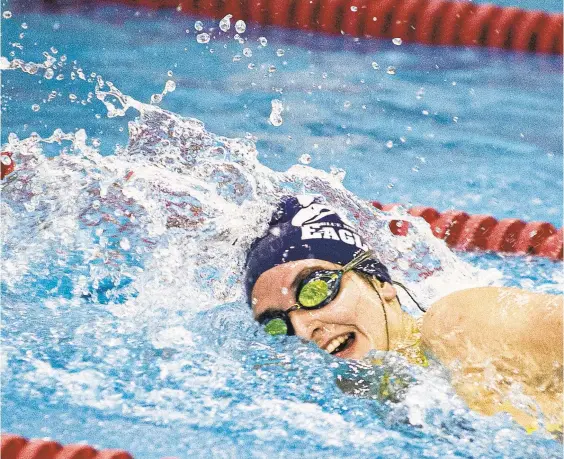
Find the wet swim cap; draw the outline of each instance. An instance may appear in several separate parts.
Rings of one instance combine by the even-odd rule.
[[[317,197],[307,195],[283,198],[271,220],[268,233],[254,242],[247,257],[246,270],[246,287],[247,295],[250,301],[253,286],[262,273],[280,264],[305,259],[318,259],[344,265],[361,253],[369,249],[355,229],[341,219],[333,209],[326,205]],[[382,281],[391,283],[391,278],[386,267],[376,259],[371,258],[363,262],[355,269],[377,278]]]

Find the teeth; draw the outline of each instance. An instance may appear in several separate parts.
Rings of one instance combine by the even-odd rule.
[[[346,334],[339,337],[335,338],[329,342],[325,348],[325,350],[329,353],[331,353],[338,347],[348,339],[349,335],[350,334]]]

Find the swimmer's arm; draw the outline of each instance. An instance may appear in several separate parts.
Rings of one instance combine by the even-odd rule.
[[[563,327],[562,323],[563,303],[561,296],[534,293],[514,288],[485,287],[464,290],[448,295],[432,305],[422,322],[422,341],[429,350],[445,363],[455,360],[464,360],[473,356],[473,361],[480,355],[485,359],[498,357],[512,360],[525,355],[534,361],[541,367],[548,369],[555,362],[563,363]]]
[[[469,407],[483,414],[490,415],[502,411],[510,412],[515,420],[529,431],[537,429],[539,416],[530,404],[515,403],[512,398],[512,387],[521,387],[524,394],[532,399],[544,414],[545,426],[549,431],[562,432],[562,370],[563,348],[562,321],[563,302],[560,296],[537,294],[517,289],[488,287],[461,291],[450,295],[433,304],[424,317],[421,329],[422,342],[426,349],[450,369],[453,384],[458,394],[468,403]],[[513,386],[514,381],[522,386]]]

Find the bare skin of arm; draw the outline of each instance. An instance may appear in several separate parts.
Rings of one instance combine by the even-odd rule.
[[[545,427],[552,431],[562,431],[563,307],[562,297],[534,293],[512,288],[486,287],[458,291],[434,303],[424,317],[421,328],[421,337],[424,348],[450,369],[455,388],[473,410],[489,415],[502,411],[511,413],[516,420],[528,430],[535,430],[538,426],[538,420],[544,416]]]

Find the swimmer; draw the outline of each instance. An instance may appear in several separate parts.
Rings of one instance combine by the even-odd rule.
[[[314,343],[329,353],[343,359],[363,359],[371,350],[397,351],[413,364],[427,365],[427,358],[435,359],[449,368],[454,388],[472,409],[489,416],[504,410],[529,431],[537,430],[541,419],[546,429],[562,435],[563,303],[560,296],[533,293],[514,288],[490,287],[465,289],[448,295],[429,306],[423,316],[416,319],[401,308],[396,287],[411,296],[402,285],[392,280],[386,267],[381,263],[355,230],[319,199],[311,196],[286,197],[273,216],[268,233],[254,242],[247,256],[245,280],[248,298],[255,318],[270,335],[296,335]],[[517,400],[516,392],[531,402],[527,404]]]

